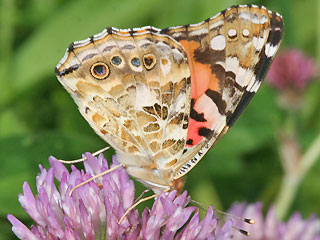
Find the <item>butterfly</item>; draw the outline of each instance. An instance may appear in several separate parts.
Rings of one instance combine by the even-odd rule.
[[[71,95],[78,106],[80,112],[97,134],[116,150],[117,159],[126,169],[128,173],[156,192],[180,189],[183,176],[193,168],[213,145],[223,136],[239,117],[260,86],[281,42],[283,34],[283,23],[281,15],[262,6],[248,5],[240,5],[231,7],[199,23],[162,29],[149,26],[140,28],[126,29],[107,28],[85,40],[71,43],[55,70],[58,80]]]

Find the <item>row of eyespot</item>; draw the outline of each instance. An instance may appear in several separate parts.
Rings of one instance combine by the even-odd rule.
[[[92,65],[90,71],[92,76],[98,80],[102,80],[107,78],[108,77],[110,72],[109,68],[107,64],[103,62],[97,62]],[[152,54],[147,54],[143,56],[143,63],[145,67],[147,70],[151,70],[154,66],[156,63],[156,57]],[[122,61],[121,57],[117,56],[113,56],[111,60],[111,64],[114,66],[119,66],[122,62]],[[130,61],[131,64],[136,67],[140,67],[141,63],[139,58],[137,57],[133,57]]]

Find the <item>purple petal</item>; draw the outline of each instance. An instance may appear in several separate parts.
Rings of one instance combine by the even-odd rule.
[[[24,182],[23,187],[23,195],[21,194],[19,194],[19,201],[21,205],[25,210],[37,224],[43,225],[45,221],[39,213],[37,209],[36,202],[36,201],[31,191],[30,187],[27,182]]]
[[[9,214],[7,217],[7,218],[10,222],[12,225],[12,230],[18,238],[23,239],[34,240],[38,240],[39,238],[34,235],[26,226],[12,215]]]

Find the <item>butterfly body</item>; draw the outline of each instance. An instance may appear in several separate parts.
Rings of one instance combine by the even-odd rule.
[[[187,173],[231,126],[259,87],[281,41],[283,28],[281,16],[262,7],[252,6],[236,6],[228,9],[209,19],[197,24],[161,29],[150,27],[122,30],[108,28],[86,40],[72,43],[56,68],[57,77],[76,102],[82,115],[96,132],[100,136],[116,150],[118,161],[126,166],[127,172],[157,192],[179,187],[181,177]]]

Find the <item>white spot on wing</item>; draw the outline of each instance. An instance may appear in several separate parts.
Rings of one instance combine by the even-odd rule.
[[[262,15],[261,18],[261,24],[267,23],[268,22],[268,18],[264,15]]]
[[[230,29],[228,32],[228,36],[231,37],[235,37],[237,35],[237,31],[234,29]]]
[[[205,94],[202,94],[198,99],[194,107],[195,107],[195,110],[200,113],[204,113],[204,118],[207,119],[207,127],[211,128],[209,129],[214,129],[218,121],[222,116],[219,112],[219,110],[217,106],[212,100],[212,99]]]
[[[182,53],[177,49],[175,48],[176,49],[172,49],[172,54],[175,61],[178,62],[182,61],[184,57]]]
[[[278,48],[278,45],[276,45],[274,46],[269,43],[267,43],[265,47],[265,55],[268,57],[273,57],[275,55]]]
[[[225,41],[225,37],[222,35],[218,35],[214,37],[213,37],[210,42],[210,45],[213,50],[221,50],[225,49],[226,44]]]
[[[248,37],[250,33],[248,29],[243,29],[243,35],[244,37]]]
[[[189,36],[194,36],[208,33],[208,28],[203,28],[205,27],[201,28],[196,30],[194,30],[189,33],[191,35]]]
[[[262,48],[264,44],[264,39],[259,37],[253,37],[253,43],[257,51],[260,51]]]
[[[254,77],[250,83],[250,85],[248,85],[247,90],[247,91],[252,92],[257,92],[257,91],[259,88],[262,82],[263,81],[257,81],[255,77]]]
[[[259,16],[258,18],[257,14],[254,14],[252,18],[252,23],[256,24],[260,24],[259,20]]]
[[[142,107],[150,105],[151,102],[152,104],[152,98],[150,90],[145,84],[139,83],[136,87],[136,102],[135,104],[136,108],[138,111],[142,109]]]
[[[239,85],[243,87],[247,85],[248,83],[247,81],[251,79],[247,77],[251,74],[251,70],[250,69],[242,68],[244,67],[239,67],[237,72],[236,75],[236,81]]]
[[[251,19],[250,14],[247,12],[242,12],[239,14],[239,18],[240,18],[250,21]]]
[[[211,30],[218,27],[223,25],[224,23],[221,19],[220,21],[214,22],[210,25],[209,29]]]
[[[227,57],[226,60],[226,72],[231,71],[236,74],[239,67],[239,62],[237,58],[238,57]]]

